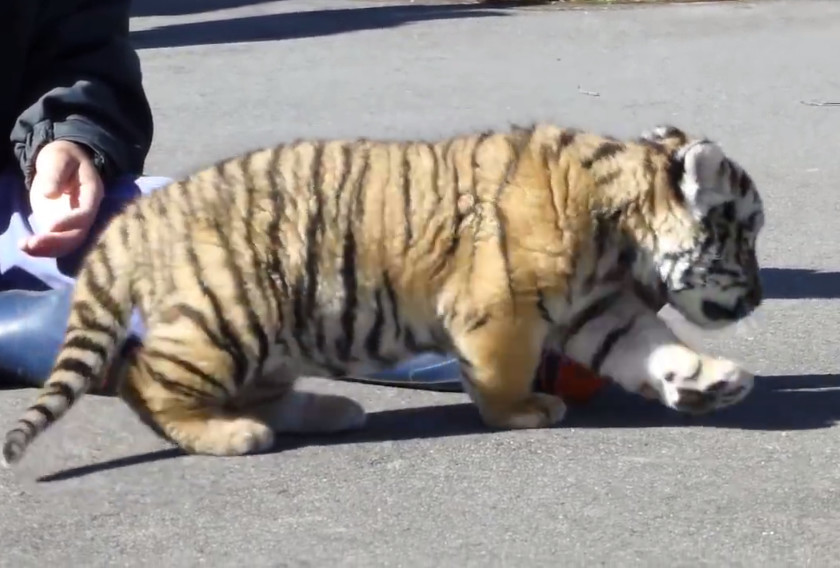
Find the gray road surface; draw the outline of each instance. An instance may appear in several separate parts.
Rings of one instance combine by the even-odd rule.
[[[563,428],[486,434],[464,396],[314,382],[311,386],[352,394],[373,413],[366,432],[328,440],[285,440],[274,454],[232,459],[179,456],[150,433],[116,400],[90,397],[36,445],[16,472],[0,471],[0,566],[514,566],[840,566],[840,375],[840,245],[840,107],[804,105],[801,101],[840,101],[840,1],[786,0],[603,9],[494,9],[469,5],[318,0],[138,0],[133,27],[157,121],[156,141],[148,163],[151,174],[177,175],[234,152],[293,137],[314,135],[419,137],[542,119],[626,135],[666,120],[716,138],[751,171],[766,197],[768,221],[760,252],[769,299],[760,314],[734,329],[711,335],[679,327],[707,349],[736,358],[761,375],[756,393],[739,408],[699,420],[679,416],[630,396],[611,393],[572,413]],[[31,398],[33,390],[0,392],[0,416],[8,423]]]

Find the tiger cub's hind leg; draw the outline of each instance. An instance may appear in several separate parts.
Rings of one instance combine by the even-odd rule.
[[[243,389],[232,402],[233,406],[261,420],[277,433],[331,433],[361,428],[366,420],[366,414],[362,406],[350,398],[338,395],[301,391],[294,388],[296,377],[292,372],[282,369],[259,378]]]
[[[221,456],[234,456],[268,450],[274,443],[274,433],[268,425],[251,415],[231,409],[227,403],[236,390],[232,377],[232,363],[228,354],[193,338],[173,343],[146,337],[143,346],[136,347],[128,354],[122,373],[120,395],[147,425],[160,435],[176,444],[187,453]]]
[[[476,405],[485,424],[491,427],[517,429],[549,427],[562,421],[566,412],[566,405],[558,396],[533,391],[533,378],[541,358],[543,341],[546,330],[538,315],[519,313],[515,321],[511,318],[488,319],[483,325],[477,328],[464,327],[453,331],[453,340],[460,354],[465,390]]]

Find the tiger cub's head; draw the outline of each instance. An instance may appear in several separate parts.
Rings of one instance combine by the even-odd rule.
[[[705,139],[690,139],[681,131],[671,126],[662,126],[642,135],[643,140],[662,146],[669,154],[670,211],[655,224],[656,242],[653,258],[656,271],[667,293],[669,303],[690,321],[704,328],[719,328],[745,317],[761,304],[763,294],[756,254],[756,239],[765,222],[762,201],[751,178],[741,167],[728,157],[716,143]]]

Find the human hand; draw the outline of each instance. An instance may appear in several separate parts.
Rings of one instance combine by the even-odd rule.
[[[76,143],[64,140],[56,140],[45,145],[36,156],[35,173],[29,194],[32,211],[38,228],[45,232],[23,239],[19,245],[23,251],[33,256],[58,257],[68,254],[81,246],[91,229],[104,194],[103,182],[90,156],[84,147]]]

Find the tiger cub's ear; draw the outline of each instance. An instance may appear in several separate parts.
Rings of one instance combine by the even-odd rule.
[[[644,131],[639,138],[675,149],[678,147],[684,145],[688,142],[688,137],[683,131],[676,127],[671,125],[659,125],[651,129]]]
[[[732,195],[728,173],[729,167],[723,151],[719,145],[709,140],[699,140],[684,145],[674,154],[673,159],[681,166],[682,174],[678,182],[679,188],[687,203],[699,214],[704,214],[711,208],[732,199]]]

